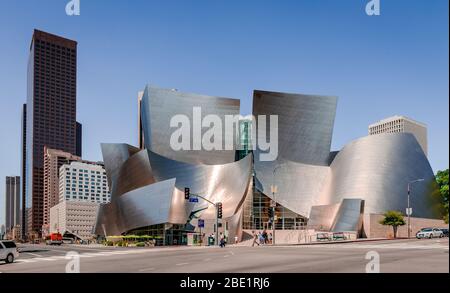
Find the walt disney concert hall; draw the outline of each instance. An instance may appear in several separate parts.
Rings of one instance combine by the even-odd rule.
[[[102,144],[102,151],[111,193],[111,202],[100,207],[94,234],[103,236],[124,235],[158,235],[162,245],[186,244],[186,234],[199,232],[208,236],[216,230],[216,208],[205,200],[191,201],[185,199],[185,188],[189,188],[191,193],[200,195],[213,203],[223,203],[223,216],[218,228],[230,239],[241,239],[246,232],[265,229],[290,230],[305,228],[326,231],[354,231],[363,238],[365,233],[364,214],[381,214],[389,210],[405,211],[407,184],[413,180],[423,177],[424,183],[415,185],[411,203],[416,217],[435,218],[431,200],[435,178],[426,156],[413,134],[405,133],[382,134],[364,137],[348,143],[340,151],[330,151],[338,97],[254,91],[253,104],[253,116],[278,116],[278,125],[265,124],[268,141],[273,130],[277,130],[278,158],[272,161],[260,161],[262,151],[256,143],[252,131],[256,126],[255,120],[242,119],[236,123],[234,150],[172,150],[170,140],[174,131],[170,120],[176,115],[184,115],[192,121],[194,107],[200,107],[202,116],[216,115],[222,119],[227,115],[239,116],[240,112],[240,100],[194,94],[147,86],[139,98],[140,147],[123,144]],[[274,216],[270,214],[272,207],[276,207]],[[201,128],[202,135],[209,129]]]

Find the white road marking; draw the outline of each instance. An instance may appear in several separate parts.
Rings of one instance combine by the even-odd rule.
[[[182,266],[190,264],[188,263],[178,263],[180,264],[176,264],[176,266]]]
[[[152,271],[156,269],[154,268],[147,268],[145,269],[140,269],[139,272],[141,272]]]
[[[31,255],[35,257],[42,257],[42,255],[31,253],[24,252]]]
[[[58,260],[53,258],[47,257],[49,258],[35,258],[35,260],[39,261],[43,260],[41,261],[54,261]]]
[[[13,262],[18,263],[35,263],[36,261],[37,260],[29,259],[17,259]]]

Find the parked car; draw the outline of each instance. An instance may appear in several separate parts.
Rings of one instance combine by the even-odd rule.
[[[423,228],[425,229],[421,229],[418,233],[417,231],[416,237],[417,239],[428,238],[435,238],[439,237],[440,238],[444,237],[444,232],[437,228]]]
[[[4,261],[7,263],[13,263],[15,259],[19,258],[19,253],[18,249],[16,245],[13,241],[10,241],[0,240],[0,261]]]
[[[449,229],[447,228],[440,228],[440,229],[443,233],[444,237],[449,237]]]

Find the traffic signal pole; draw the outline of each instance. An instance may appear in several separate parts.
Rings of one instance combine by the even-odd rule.
[[[190,196],[196,197],[202,199],[211,205],[213,205],[215,208],[216,213],[215,230],[215,244],[218,245],[219,245],[219,231],[218,233],[219,225],[219,211],[221,203],[215,203],[209,200],[204,197],[197,194],[191,194],[189,188],[185,188],[185,199],[188,200],[190,199]]]
[[[216,228],[215,235],[215,243],[218,247],[219,243],[219,205],[217,204],[215,204],[216,212],[216,222],[215,226]]]

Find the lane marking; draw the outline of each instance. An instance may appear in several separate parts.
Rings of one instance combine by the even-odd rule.
[[[33,253],[30,253],[24,252],[35,257],[44,257],[41,255]]]
[[[145,269],[140,269],[139,272],[141,272],[152,271],[156,269],[154,268],[147,268]]]
[[[34,260],[41,261],[56,261],[57,259],[52,258],[48,257],[50,258],[37,258]]]
[[[188,263],[178,263],[180,264],[176,264],[176,266],[182,266],[190,264]]]

